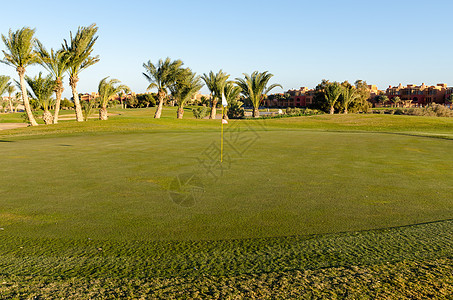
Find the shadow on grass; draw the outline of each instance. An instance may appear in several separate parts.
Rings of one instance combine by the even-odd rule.
[[[0,143],[10,143],[15,141],[4,140],[0,140]]]

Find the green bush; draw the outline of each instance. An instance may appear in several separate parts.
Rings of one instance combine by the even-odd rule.
[[[207,107],[205,106],[200,106],[202,107],[193,108],[192,110],[193,114],[196,119],[201,119],[207,116],[208,112]]]
[[[299,115],[301,114],[301,110],[298,108],[293,108],[287,107],[286,110],[286,114],[289,115]]]

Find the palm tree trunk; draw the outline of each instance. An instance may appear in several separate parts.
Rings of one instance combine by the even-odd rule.
[[[45,111],[44,109],[43,117],[42,115],[43,120],[46,125],[52,124],[53,120],[53,117],[51,113],[46,109]]]
[[[8,99],[9,99],[10,112],[12,113],[13,111],[13,106],[11,97],[10,95]]]
[[[213,100],[212,103],[210,118],[211,119],[215,119],[216,117],[216,109],[217,101],[219,100]]]
[[[82,122],[85,120],[84,119],[80,102],[78,94],[76,87],[77,87],[78,78],[76,77],[72,77],[71,75],[70,80],[70,85],[72,90],[74,105],[75,105],[76,121],[78,122]]]
[[[183,106],[179,106],[181,107],[178,107],[177,114],[177,119],[183,119],[183,117],[184,111]]]
[[[162,111],[163,107],[163,102],[165,97],[165,93],[163,91],[159,90],[158,93],[158,106],[155,113],[154,118],[160,118],[161,116]]]
[[[25,75],[25,69],[23,68],[18,68],[17,70],[20,78],[20,82],[22,94],[22,96],[26,112],[31,126],[38,126],[38,124],[35,119],[32,112],[26,90],[24,77]]]
[[[260,115],[260,113],[258,107],[255,107],[253,111],[252,115],[254,118],[258,118]]]
[[[102,107],[101,109],[100,107],[99,114],[99,119],[102,120],[107,120],[108,118],[108,114],[107,109],[106,107]]]
[[[56,90],[56,99],[55,110],[54,115],[53,124],[57,124],[58,122],[59,114],[61,103],[61,96],[63,91],[63,87],[61,86],[58,86]],[[62,83],[60,84],[62,85]]]
[[[330,114],[334,114],[334,110],[335,112],[334,108],[333,104],[330,108]]]

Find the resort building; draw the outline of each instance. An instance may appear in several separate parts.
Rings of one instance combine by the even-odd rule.
[[[438,84],[435,86],[428,86],[423,83],[419,86],[409,84],[406,86],[404,86],[400,83],[399,85],[394,87],[390,86],[387,89],[385,94],[390,100],[398,96],[403,102],[409,103],[410,106],[415,106],[426,105],[431,103],[446,104],[448,97],[453,93],[452,88],[448,88],[446,84],[442,83]]]

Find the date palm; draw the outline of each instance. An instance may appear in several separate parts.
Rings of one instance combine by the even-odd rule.
[[[168,57],[164,60],[160,59],[157,64],[153,64],[150,60],[149,62],[142,64],[146,71],[142,73],[150,83],[147,89],[148,90],[155,88],[157,88],[158,104],[154,117],[155,118],[160,118],[162,113],[163,105],[164,100],[167,95],[169,89],[171,85],[175,83],[177,73],[181,68],[184,63],[180,60],[170,61],[172,60]]]
[[[334,114],[334,108],[335,104],[341,95],[342,91],[341,85],[337,82],[333,82],[328,84],[325,89],[324,96],[327,104],[329,105],[330,109],[330,114]]]
[[[50,74],[42,78],[42,71],[38,75],[33,78],[29,77],[30,76],[25,76],[25,80],[31,88],[31,91],[40,104],[44,112],[42,117],[46,125],[51,124],[53,120],[52,114],[50,113],[49,109],[52,100],[51,97],[54,91],[56,83],[53,79],[51,74]]]
[[[390,100],[394,103],[395,107],[398,107],[398,104],[402,102],[401,98],[397,96],[393,98]]]
[[[267,87],[268,81],[274,76],[267,71],[263,72],[254,71],[250,76],[245,73],[242,74],[246,77],[244,79],[240,78],[236,78],[237,85],[241,88],[241,92],[244,96],[250,100],[254,108],[253,113],[253,117],[259,117],[259,107],[261,103],[266,97],[269,92],[273,89],[277,87],[283,88],[280,84],[273,84]]]
[[[356,88],[352,86],[343,86],[342,89],[341,94],[341,98],[344,108],[344,114],[348,114],[348,109],[349,105],[359,97],[359,95]]]
[[[39,63],[51,73],[55,81],[55,89],[54,91],[56,96],[55,109],[53,121],[54,125],[58,123],[59,114],[61,102],[61,97],[64,90],[63,84],[63,80],[64,74],[68,68],[68,60],[69,56],[65,54],[65,53],[62,49],[55,51],[51,48],[50,54],[44,47],[41,42],[37,41],[36,46],[39,59]]]
[[[3,96],[4,93],[8,91],[9,86],[11,86],[9,82],[10,78],[9,76],[1,75],[0,76],[0,99],[3,100],[2,96]],[[10,105],[10,112],[12,112],[12,107],[11,100],[9,97]],[[6,110],[6,106],[7,105],[3,104],[4,106],[3,108],[5,112]]]
[[[177,113],[177,118],[182,120],[184,112],[184,106],[203,86],[203,84],[200,76],[198,76],[188,68],[182,69],[177,73],[176,79],[174,84],[170,86],[170,90],[178,106]]]
[[[95,23],[87,27],[79,27],[77,33],[73,36],[71,31],[69,41],[65,40],[62,46],[64,53],[64,59],[67,64],[67,72],[69,76],[69,81],[72,91],[76,114],[76,120],[81,123],[84,119],[77,89],[77,84],[79,80],[79,73],[88,67],[93,65],[99,61],[99,56],[91,56],[92,54],[94,45],[98,37],[95,35],[98,29]]]
[[[121,85],[119,79],[112,79],[108,80],[109,77],[104,77],[100,82],[98,86],[99,102],[100,109],[99,112],[99,120],[108,120],[107,106],[109,101],[117,94],[125,90],[129,89],[126,85]]]
[[[227,108],[224,111],[223,115],[223,119],[228,119],[228,109],[232,104],[236,103],[238,99],[241,92],[241,88],[239,86],[235,85],[233,81],[228,81],[225,86],[224,88],[224,92],[225,98],[228,104]]]
[[[16,88],[13,86],[15,85],[9,84],[7,88],[8,97],[10,106],[10,111],[13,112],[13,104],[11,95],[15,92]]]
[[[216,115],[216,108],[217,104],[221,99],[224,88],[227,81],[230,75],[226,73],[219,69],[219,73],[214,74],[211,70],[209,74],[203,74],[202,78],[210,91],[211,97],[211,108],[210,119],[215,119]]]
[[[8,36],[2,35],[2,39],[6,47],[6,51],[3,50],[4,58],[1,62],[16,68],[19,76],[23,102],[28,118],[29,122],[33,127],[38,125],[32,113],[26,89],[25,78],[26,67],[34,64],[38,62],[38,58],[33,48],[36,38],[34,37],[35,29],[31,29],[28,27],[24,27],[14,32],[10,28]]]

